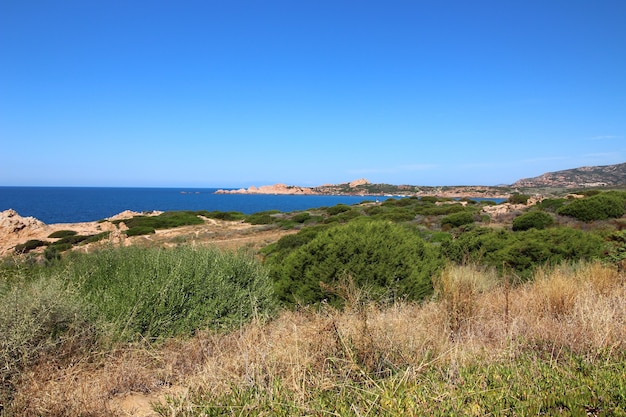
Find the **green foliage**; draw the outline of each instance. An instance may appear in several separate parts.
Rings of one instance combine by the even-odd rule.
[[[620,231],[616,231],[608,235],[606,239],[606,248],[605,252],[606,258],[609,262],[617,263],[621,263],[626,267],[626,230],[622,230]]]
[[[274,281],[277,295],[281,301],[288,304],[301,303],[315,303],[327,299],[335,303],[339,301],[334,295],[324,291],[319,282],[331,287],[340,279],[350,276],[357,285],[380,295],[393,291],[400,296],[406,296],[412,299],[420,299],[432,292],[431,275],[440,268],[441,262],[435,250],[421,239],[418,234],[402,226],[388,222],[360,220],[328,229],[315,234],[310,241],[297,247],[285,256],[268,258],[270,273]]]
[[[278,210],[271,210],[267,211],[259,212],[246,216],[245,221],[251,224],[256,225],[262,225],[271,224],[279,220],[273,215],[280,213]]]
[[[87,240],[91,237],[91,235],[87,236],[79,235],[69,235],[64,237],[53,243],[54,244],[58,245],[69,244],[70,246],[78,244],[83,242]]]
[[[192,334],[196,329],[209,328],[217,329],[228,328],[246,322],[255,314],[265,315],[270,313],[274,305],[272,286],[265,269],[251,255],[221,252],[216,249],[180,246],[172,249],[165,249],[130,247],[104,250],[93,254],[72,253],[49,269],[64,274],[67,280],[78,288],[82,297],[93,306],[95,316],[108,323],[115,338],[126,340],[134,338],[138,335],[149,338],[156,338]]]
[[[156,232],[154,228],[149,226],[135,226],[130,228],[124,232],[127,236],[137,236],[142,235],[153,234]]]
[[[65,238],[63,237],[73,236],[77,234],[77,232],[72,230],[60,230],[52,233],[47,237],[52,238]]]
[[[350,206],[343,204],[338,204],[338,205],[331,207],[327,208],[326,211],[328,215],[332,216],[349,211],[353,210]]]
[[[508,199],[507,202],[513,204],[521,204],[526,205],[530,197],[529,195],[517,193],[513,193]]]
[[[65,286],[58,277],[54,276],[38,280],[30,276],[23,276],[19,270],[13,270],[11,280],[0,280],[0,415],[2,410],[2,404],[7,404],[6,399],[10,397],[13,383],[23,369],[32,364],[43,355],[61,356],[60,349],[67,340],[74,339],[76,346],[88,343],[94,330],[87,320],[87,309],[74,290]]]
[[[88,236],[84,241],[85,244],[97,242],[108,238],[110,234],[110,232],[109,231],[105,231],[97,234]]]
[[[464,211],[462,212],[454,213],[447,216],[443,218],[441,222],[442,226],[457,227],[464,225],[470,224],[474,222],[474,217],[472,212]]]
[[[625,193],[612,193],[606,192],[581,199],[577,199],[564,206],[557,210],[557,214],[573,217],[579,220],[587,222],[598,220],[603,220],[611,218],[618,218],[624,215],[625,211],[626,201]]]
[[[312,218],[311,214],[308,212],[301,212],[291,217],[291,220],[298,223],[303,223]]]
[[[547,198],[536,204],[536,207],[539,209],[550,212],[555,213],[564,205],[567,200],[563,198]]]
[[[512,232],[487,228],[477,228],[460,234],[457,238],[450,241],[444,241],[441,246],[442,254],[451,261],[458,263],[474,263],[494,267],[498,269],[510,268],[523,278],[530,278],[534,268],[540,265],[549,264],[556,264],[568,260],[587,260],[601,257],[603,246],[603,239],[598,235],[564,227],[562,228],[551,228],[542,230],[532,229],[526,231]]]
[[[113,221],[114,224],[118,224],[123,221],[129,229],[138,228],[166,229],[171,228],[189,225],[194,225],[203,224],[204,222],[198,215],[196,212],[186,211],[172,211],[168,212],[165,212],[157,216],[135,216],[130,219]]]
[[[538,210],[534,210],[523,214],[517,217],[513,220],[512,227],[513,231],[521,231],[528,230],[532,228],[539,229],[543,229],[554,224],[554,220],[550,214]]]
[[[45,242],[40,240],[35,239],[31,239],[26,242],[25,243],[16,245],[14,249],[16,253],[24,254],[29,252],[39,247],[49,244]]]
[[[209,211],[204,210],[196,212],[199,215],[209,218],[228,221],[233,221],[244,220],[246,217],[246,215],[240,212],[234,211],[225,212],[219,211],[213,211],[209,212]]]

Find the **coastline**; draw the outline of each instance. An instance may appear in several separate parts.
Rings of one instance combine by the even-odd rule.
[[[332,196],[377,196],[400,197],[422,197],[427,196],[447,198],[471,198],[508,199],[512,193],[509,187],[485,186],[443,186],[439,187],[403,185],[373,184],[364,178],[349,183],[335,184],[328,184],[312,187],[307,187],[278,183],[273,185],[251,186],[247,188],[231,189],[217,189],[214,194],[268,195],[309,195]]]

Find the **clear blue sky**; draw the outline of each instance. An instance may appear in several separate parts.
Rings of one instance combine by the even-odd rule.
[[[491,1],[237,0],[87,0],[0,0],[0,185],[236,187],[280,182],[304,186],[346,182],[363,177],[375,183],[426,185],[496,185],[557,170],[589,165],[605,165],[626,162],[626,0],[495,0]]]

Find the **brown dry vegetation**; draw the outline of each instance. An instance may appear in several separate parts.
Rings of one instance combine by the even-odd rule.
[[[356,381],[384,393],[384,378],[393,376],[404,383],[422,383],[425,372],[435,369],[450,389],[464,382],[458,373],[459,367],[476,362],[488,367],[490,363],[512,361],[529,351],[557,365],[561,356],[571,352],[590,358],[618,356],[626,346],[626,284],[624,274],[611,267],[594,263],[562,266],[552,270],[539,270],[532,282],[519,286],[497,283],[493,273],[472,266],[447,267],[435,283],[436,297],[422,304],[398,302],[391,305],[378,305],[367,301],[367,295],[345,282],[334,290],[347,300],[347,308],[342,311],[326,307],[284,311],[269,322],[256,321],[228,334],[201,332],[192,338],[170,340],[157,347],[152,344],[123,346],[107,352],[75,352],[57,360],[43,357],[39,364],[21,375],[12,407],[18,415],[146,416],[157,415],[150,404],[159,402],[160,415],[175,416],[192,415],[202,399],[221,397],[235,390],[253,388],[271,398],[280,390],[288,390],[302,415],[322,415],[310,393],[342,388]],[[234,415],[246,415],[246,409],[239,409]]]

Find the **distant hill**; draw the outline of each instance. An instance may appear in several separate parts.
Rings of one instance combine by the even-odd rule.
[[[583,167],[553,172],[549,172],[536,177],[518,180],[511,187],[529,188],[527,187],[555,187],[576,188],[610,186],[622,186],[626,185],[626,162],[621,164],[600,166]]]

